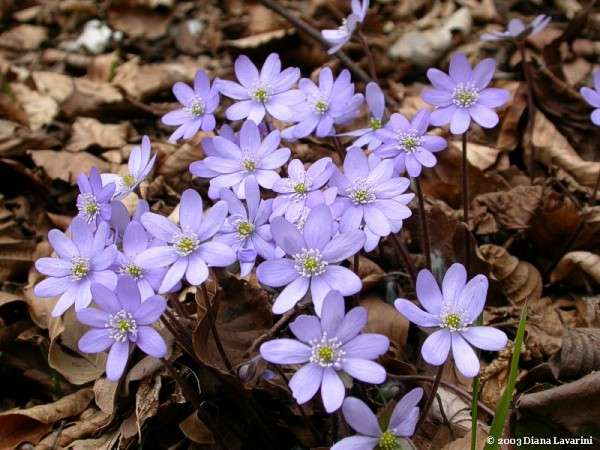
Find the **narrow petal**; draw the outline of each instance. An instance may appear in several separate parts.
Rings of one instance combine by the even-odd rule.
[[[222,227],[227,215],[228,209],[227,205],[224,201],[219,201],[204,214],[202,221],[197,231],[198,237],[201,241],[207,240],[216,234],[218,230]]]
[[[298,277],[288,285],[283,290],[276,299],[273,305],[272,310],[274,314],[282,314],[293,308],[298,301],[302,299],[308,290],[310,283],[309,278],[303,277]]]
[[[345,343],[359,334],[364,327],[366,326],[368,317],[366,309],[362,307],[355,307],[346,314],[341,324],[337,329],[336,334],[339,340],[343,343]]]
[[[175,234],[179,233],[179,228],[175,224],[164,217],[157,214],[148,212],[143,214],[140,220],[148,232],[153,236],[161,240],[162,241],[169,242]]]
[[[442,289],[443,297],[445,301],[454,303],[460,293],[464,288],[466,284],[467,275],[464,265],[455,262],[447,271],[443,278]]]
[[[234,66],[235,73],[238,80],[243,86],[249,89],[252,88],[255,83],[259,78],[259,73],[256,67],[248,57],[244,55],[240,55],[236,60]]]
[[[411,302],[405,299],[396,299],[394,304],[397,310],[406,318],[411,322],[422,327],[435,327],[439,325],[440,321],[439,317],[433,315],[418,308]]]
[[[164,278],[159,288],[159,293],[165,293],[171,290],[183,277],[187,269],[188,263],[188,257],[179,257],[173,264],[166,273]]]
[[[124,342],[114,342],[109,352],[106,364],[106,374],[108,379],[112,381],[117,381],[122,375],[128,360],[129,352],[129,340]]]
[[[469,343],[478,348],[490,351],[498,351],[504,348],[508,341],[506,334],[502,331],[492,327],[482,326],[476,326],[474,327],[470,327],[460,333]]]
[[[480,365],[479,360],[473,349],[463,338],[460,334],[455,332],[451,334],[452,348],[452,352],[456,367],[461,374],[466,377],[474,377],[479,373]]]
[[[281,248],[289,255],[293,255],[301,251],[301,250],[305,245],[304,239],[298,230],[296,226],[282,218],[278,217],[271,222],[271,231],[276,244]]]
[[[280,287],[289,284],[299,276],[298,272],[295,270],[293,261],[285,258],[276,259],[265,261],[258,266],[256,273],[258,280],[265,285],[273,287]]]
[[[324,280],[322,276],[316,276],[311,278],[310,287],[311,294],[311,298],[316,314],[320,317],[322,312],[322,308],[325,297],[330,293],[332,289],[330,285]]]
[[[304,404],[314,397],[321,385],[323,374],[323,368],[316,364],[307,364],[298,370],[290,379],[289,386],[292,391],[293,396],[298,404]]]
[[[301,364],[306,362],[310,359],[311,353],[311,348],[305,344],[293,339],[282,338],[284,339],[276,339],[263,343],[260,347],[260,351],[262,358],[269,362],[276,364]]]
[[[456,84],[447,74],[436,68],[431,68],[427,70],[427,76],[430,81],[435,88],[439,90],[445,90],[451,92],[456,86]]]
[[[43,257],[39,259],[35,262],[35,268],[42,274],[54,277],[65,277],[71,274],[72,266],[71,262],[58,258]]]
[[[176,261],[179,257],[175,250],[170,246],[158,246],[156,247],[152,247],[142,252],[135,257],[134,262],[142,268],[147,269],[152,269],[158,267],[164,267],[169,265]]]
[[[153,328],[149,326],[142,326],[138,328],[136,344],[143,352],[155,358],[162,358],[166,355],[167,351],[166,343],[160,334]]]
[[[342,367],[344,371],[354,378],[372,384],[380,384],[384,382],[386,378],[386,371],[382,366],[372,361],[366,359],[347,357],[345,357],[342,363]]]
[[[471,82],[480,90],[485,88],[491,81],[493,77],[495,71],[496,65],[495,60],[491,58],[486,58],[478,63],[473,70],[471,78]]]
[[[321,324],[316,316],[306,315],[299,315],[289,326],[291,331],[299,340],[305,343],[308,343],[313,340],[320,340],[322,333]]]
[[[461,311],[465,311],[465,318],[467,323],[471,323],[477,318],[484,308],[489,283],[487,277],[480,274],[471,279],[466,285],[459,295],[457,303],[457,310]]]
[[[322,250],[331,238],[331,231],[332,217],[330,209],[327,205],[319,205],[312,209],[306,220],[303,232],[305,242],[308,248]]]
[[[357,336],[344,344],[342,348],[345,351],[348,358],[357,358],[373,360],[386,353],[389,347],[389,339],[384,335],[372,333],[365,333]]]
[[[499,122],[499,118],[496,112],[489,108],[480,104],[476,104],[469,108],[469,113],[471,118],[481,126],[485,128],[492,128],[496,126]]]
[[[435,332],[428,336],[424,342],[421,351],[421,353],[425,361],[435,366],[438,366],[442,364],[447,360],[450,349],[452,339],[451,334],[448,330],[442,329]]]
[[[443,300],[442,294],[439,288],[438,284],[430,270],[424,269],[419,272],[417,277],[416,290],[419,301],[428,312],[435,315],[439,315],[441,311],[441,307]]]
[[[389,424],[389,429],[396,429],[399,427],[404,427],[403,423],[409,419],[411,413],[421,400],[423,396],[423,388],[414,388],[401,398],[394,408]],[[413,433],[407,434],[397,434],[401,436],[409,436]]]
[[[442,90],[436,89],[427,88],[423,90],[421,95],[424,101],[434,106],[439,107],[444,107],[448,106],[452,104],[452,95],[451,91]]]
[[[468,110],[461,108],[456,108],[454,113],[450,122],[450,130],[453,134],[457,135],[462,134],[467,131],[470,125],[471,117]]]
[[[320,276],[331,288],[340,292],[344,296],[349,296],[358,293],[362,288],[362,283],[359,277],[353,272],[345,267],[334,265],[329,265],[324,273]]]
[[[342,405],[345,395],[345,388],[342,381],[334,369],[330,367],[324,369],[323,374],[323,378],[321,386],[321,395],[325,409],[329,414],[339,409]]]
[[[470,81],[472,74],[471,66],[467,58],[464,53],[455,53],[452,57],[450,62],[449,69],[449,74],[452,79],[455,83],[466,82]]]
[[[376,416],[366,404],[357,398],[349,397],[343,401],[342,412],[345,419],[349,426],[357,432],[372,437],[377,437],[382,433]]]
[[[364,244],[365,238],[364,233],[360,230],[353,230],[338,234],[322,248],[322,257],[327,261],[331,263],[337,263],[351,257],[359,251]]]
[[[133,317],[139,325],[149,325],[158,320],[166,308],[166,302],[164,298],[158,295],[154,295],[144,299],[139,308],[134,312]]]
[[[327,333],[328,336],[336,336],[338,329],[342,323],[345,315],[345,304],[344,299],[340,293],[334,290],[329,292],[324,299],[321,314],[321,325],[323,332]]]
[[[190,229],[197,233],[202,219],[203,203],[199,193],[193,189],[186,189],[183,193],[181,199],[179,211],[179,221],[182,227]]]
[[[109,335],[107,329],[101,328],[103,329],[92,329],[86,332],[78,341],[78,347],[81,352],[86,353],[96,353],[105,351],[108,348],[115,342]]]
[[[107,312],[94,308],[86,308],[79,310],[76,314],[77,318],[81,323],[97,328],[104,328],[109,320],[109,315]]]
[[[186,279],[190,284],[194,286],[198,286],[202,283],[208,278],[209,272],[208,267],[200,254],[197,252],[189,256],[189,260],[188,265],[186,271]]]
[[[64,233],[57,229],[49,230],[48,239],[55,252],[60,256],[58,257],[68,260],[72,259],[74,256],[78,256],[79,252],[72,240],[67,237]]]
[[[379,438],[364,436],[357,435],[345,438],[334,444],[331,448],[331,450],[370,450],[374,449],[378,442]]]

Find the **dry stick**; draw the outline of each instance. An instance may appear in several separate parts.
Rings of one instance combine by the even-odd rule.
[[[409,273],[411,279],[414,287],[416,284],[416,277],[417,279],[416,269],[408,251],[403,241],[397,237],[396,233],[390,233],[391,239],[397,253],[403,261],[405,267]]]
[[[168,320],[164,316],[160,318],[162,322],[173,336],[174,336],[175,340],[186,354],[196,361],[198,361],[198,359],[187,341],[186,341],[185,337],[181,335],[179,330]]]
[[[445,365],[445,361],[444,364],[440,365],[436,374],[435,380],[434,380],[431,392],[427,399],[425,406],[421,415],[416,425],[414,434],[416,434],[422,424],[425,420],[427,416],[435,398],[437,393],[437,391],[440,385],[441,379]]]
[[[431,270],[431,253],[430,242],[429,229],[427,220],[426,215],[424,198],[421,184],[420,180],[417,176],[414,180],[415,180],[418,201],[420,221],[421,223],[421,242],[422,250],[425,256],[426,260],[426,265],[429,270]]]
[[[469,230],[469,190],[468,171],[467,148],[467,132],[465,131],[462,136],[462,172],[463,202],[463,220],[467,230]],[[470,241],[468,233],[465,239],[465,266],[467,274],[469,274],[471,262],[470,251]]]
[[[257,347],[268,339],[272,338],[279,331],[287,326],[296,313],[296,309],[294,308],[285,313],[268,331],[255,340],[245,354],[247,356],[253,354]]]
[[[192,405],[199,415],[201,420],[206,423],[206,424],[211,431],[219,448],[223,450],[227,449],[223,439],[210,415],[205,413],[201,406],[199,399],[196,393],[182,377],[167,359],[163,357],[162,361],[169,373],[180,387],[184,396]]]
[[[533,100],[533,90],[529,71],[527,65],[526,57],[525,40],[523,39],[518,45],[521,57],[521,62],[527,89],[527,98],[528,120],[527,126],[531,134],[531,138],[533,138],[533,131],[535,107]],[[535,157],[536,153],[534,144],[531,149],[529,165],[530,177],[533,181],[535,174]]]
[[[202,286],[202,291],[205,298],[207,313],[207,315],[216,346],[222,360],[226,367],[229,372],[233,372],[233,367],[225,351],[221,341],[220,336],[216,327],[214,312],[213,308],[213,304],[210,300],[207,289],[205,283],[200,286]],[[214,298],[214,303],[218,297],[218,292]]]
[[[308,417],[302,405],[297,404],[304,422],[305,424],[310,430],[313,436],[317,443],[323,442],[322,437],[312,422]],[[281,369],[276,365],[272,365],[272,366],[285,382],[289,391],[289,379]]]
[[[367,58],[369,69],[370,75],[373,80],[378,84],[379,84],[378,78],[376,72],[376,68],[374,58],[372,53],[368,45],[366,38],[360,29],[358,29],[356,34],[359,42],[362,47],[364,53]]]

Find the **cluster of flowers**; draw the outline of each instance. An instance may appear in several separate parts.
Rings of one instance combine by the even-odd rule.
[[[165,342],[153,326],[164,312],[167,303],[161,295],[179,291],[184,281],[196,287],[207,281],[210,267],[226,267],[246,277],[259,262],[255,275],[263,285],[281,289],[273,304],[273,314],[283,314],[310,293],[316,315],[299,315],[289,327],[296,339],[284,338],[265,342],[259,350],[264,359],[274,364],[301,365],[290,380],[290,389],[299,405],[308,401],[320,391],[325,410],[332,413],[341,407],[348,424],[360,434],[336,443],[334,449],[396,448],[398,438],[412,436],[418,417],[422,389],[414,389],[398,402],[386,429],[382,431],[369,407],[359,400],[345,395],[352,378],[376,385],[385,382],[386,370],[374,361],[388,350],[389,340],[383,335],[362,332],[367,322],[367,310],[357,306],[346,313],[344,298],[361,291],[361,279],[342,263],[359,252],[374,250],[381,238],[401,230],[404,220],[411,216],[408,176],[417,178],[423,169],[436,165],[435,153],[447,148],[445,139],[427,132],[430,125],[449,125],[453,134],[465,133],[472,119],[486,129],[497,125],[499,118],[493,109],[508,101],[508,91],[488,87],[496,68],[493,59],[485,59],[472,69],[464,54],[453,55],[448,74],[433,68],[426,73],[433,86],[423,92],[423,97],[435,110],[421,110],[410,120],[396,112],[386,121],[384,93],[376,83],[368,83],[365,94],[369,115],[366,127],[340,134],[336,128],[356,120],[364,98],[355,88],[346,69],[336,77],[328,67],[320,70],[318,84],[300,77],[299,68],[282,69],[279,56],[271,53],[260,70],[244,55],[235,60],[237,82],[218,79],[212,83],[204,71],[197,71],[193,87],[177,82],[172,90],[182,107],[163,116],[163,123],[177,127],[170,139],[190,138],[200,130],[208,133],[216,128],[215,113],[222,95],[234,100],[224,113],[230,121],[244,120],[238,131],[224,124],[215,136],[202,139],[205,157],[189,166],[192,175],[210,180],[208,194],[213,203],[205,212],[203,198],[192,188],[183,192],[178,209],[178,224],[152,211],[142,199],[131,217],[121,200],[136,189],[152,170],[155,161],[148,136],[131,152],[127,175],[99,174],[97,170],[79,176],[78,214],[66,234],[54,229],[47,235],[57,257],[38,259],[35,268],[49,277],[37,284],[34,292],[41,297],[59,297],[52,314],[59,317],[74,304],[78,320],[92,327],[78,342],[82,352],[101,352],[110,348],[107,363],[107,378],[120,379],[134,345],[157,359],[167,354]],[[464,266],[454,263],[444,277],[441,289],[429,270],[418,274],[416,292],[424,311],[408,300],[396,299],[395,307],[414,324],[432,330],[421,349],[424,360],[439,367],[452,354],[458,370],[470,378],[479,372],[479,360],[472,347],[497,351],[507,344],[505,333],[490,327],[472,326],[484,308],[488,285],[486,276],[478,275],[468,281]],[[281,144],[282,139],[293,141],[313,134],[319,138],[342,136],[353,139],[340,169],[327,156],[307,166]],[[368,3],[352,2],[354,12],[344,26],[363,21]],[[274,127],[271,118],[291,124],[281,131]],[[586,98],[597,107],[597,93],[585,91]],[[275,198],[265,200],[260,189],[274,191]],[[278,173],[287,163],[287,178]]]

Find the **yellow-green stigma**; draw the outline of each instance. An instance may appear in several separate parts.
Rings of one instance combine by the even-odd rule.
[[[92,222],[100,212],[100,206],[97,200],[93,194],[89,193],[84,193],[86,194],[82,194],[82,199],[80,203],[78,200],[78,208],[80,213],[87,222]]]
[[[334,349],[329,346],[322,346],[324,347],[320,347],[317,353],[318,354],[318,358],[324,363],[328,364],[333,362],[335,354]]]
[[[86,258],[77,257],[73,259],[72,263],[71,272],[71,278],[75,280],[80,280],[88,274],[90,269],[89,262]]]
[[[362,204],[367,203],[369,198],[369,193],[365,190],[360,190],[355,192],[354,197],[355,202]]]
[[[472,106],[476,103],[479,98],[479,93],[476,87],[471,83],[459,83],[453,91],[452,96],[452,102],[457,106],[464,108],[468,108]]]
[[[254,100],[262,103],[266,102],[269,98],[269,94],[268,90],[263,87],[258,87],[257,89],[253,91],[252,95],[251,95]]]
[[[247,221],[240,221],[237,225],[237,230],[238,236],[242,239],[244,239],[252,235],[254,228],[253,224]]]
[[[122,182],[124,186],[128,188],[132,188],[135,185],[136,181],[135,177],[133,175],[129,174],[122,176]]]
[[[124,273],[128,275],[132,278],[136,280],[142,277],[143,274],[143,270],[138,266],[134,264],[130,264],[122,268],[122,273]]]
[[[316,102],[314,107],[318,114],[324,114],[328,109],[328,103],[321,99]]]
[[[315,258],[307,257],[309,258],[306,258],[303,264],[305,271],[309,272],[313,272],[317,270],[319,266],[319,261]]]
[[[381,450],[398,450],[402,447],[400,447],[399,439],[390,431],[385,431],[380,437],[378,441],[378,448]]]
[[[189,107],[189,113],[195,117],[199,117],[204,114],[205,109],[205,105],[202,101],[197,99],[193,101],[191,105]]]
[[[328,264],[327,261],[323,261],[320,251],[316,249],[302,249],[302,251],[294,255],[293,256],[295,262],[294,267],[299,274],[304,277],[310,277],[322,274],[325,271]]]
[[[131,330],[131,325],[128,321],[123,319],[124,320],[118,320],[116,326],[116,327],[121,333],[125,333]]]
[[[196,236],[192,236],[184,235],[179,238],[175,243],[175,248],[178,254],[182,256],[187,256],[194,252],[198,247],[199,243]]]
[[[306,185],[304,184],[306,183],[298,183],[294,185],[293,189],[295,193],[295,194],[302,195],[306,194],[307,190],[308,190]]]
[[[369,127],[373,130],[377,130],[381,128],[382,126],[382,122],[381,120],[374,117],[371,117],[369,120]]]
[[[125,310],[121,310],[115,314],[110,314],[108,321],[105,325],[108,330],[109,337],[118,342],[124,342],[128,340],[129,336],[137,336],[137,324],[131,313]]]
[[[243,162],[243,166],[246,171],[254,171],[256,168],[256,164],[254,160],[250,159],[245,159]]]
[[[451,331],[455,331],[461,329],[463,325],[462,323],[462,319],[460,315],[456,313],[450,313],[443,316],[441,323],[442,327],[450,329]]]

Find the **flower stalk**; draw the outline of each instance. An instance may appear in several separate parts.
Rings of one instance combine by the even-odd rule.
[[[415,433],[418,431],[425,420],[430,410],[439,388],[445,365],[445,363],[439,366],[432,386],[430,394],[427,399],[425,406],[415,428]]]
[[[429,230],[426,214],[425,207],[424,197],[421,184],[420,177],[414,178],[416,187],[418,201],[419,211],[419,216],[421,224],[420,230],[421,232],[421,242],[422,250],[425,256],[426,262],[426,267],[431,271],[431,248]]]
[[[225,366],[229,372],[233,373],[233,366],[230,361],[225,351],[219,334],[216,325],[216,320],[214,312],[214,305],[217,301],[219,293],[216,294],[212,302],[211,302],[205,283],[201,285],[202,292],[205,300],[206,312],[209,323],[218,352]]]

